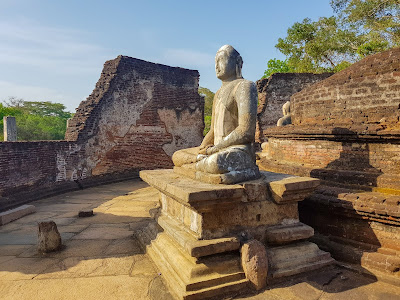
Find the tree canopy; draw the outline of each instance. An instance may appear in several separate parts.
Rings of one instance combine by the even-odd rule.
[[[64,139],[67,119],[71,118],[72,114],[66,111],[64,105],[59,103],[45,102],[35,102],[27,101],[11,97],[4,105],[0,102],[0,140],[4,140],[3,131],[3,116],[12,116],[16,117],[17,129],[17,137],[19,141],[44,140],[60,140]]]
[[[212,105],[213,105],[214,93],[208,89],[203,87],[199,87],[198,92],[201,96],[203,96],[205,101],[204,110],[204,120],[205,122],[204,135],[207,134],[210,129],[211,125]]]
[[[273,74],[276,73],[284,73],[295,72],[289,65],[287,60],[282,60],[284,61],[277,59],[270,59],[267,63],[267,70],[265,70],[263,78],[267,78]]]
[[[330,3],[335,15],[330,17],[323,17],[316,21],[307,18],[300,22],[295,23],[288,29],[286,38],[279,38],[276,48],[288,58],[283,61],[272,59],[268,61],[264,77],[269,76],[275,72],[311,72],[316,73],[340,71],[365,56],[386,50],[393,47],[400,46],[400,0],[331,0]]]

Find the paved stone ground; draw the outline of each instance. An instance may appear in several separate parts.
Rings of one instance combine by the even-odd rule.
[[[0,299],[75,299],[135,299],[168,300],[172,299],[157,271],[147,256],[143,253],[132,235],[134,230],[147,224],[151,219],[149,211],[157,207],[158,199],[157,192],[138,179],[69,193],[33,202],[38,212],[0,227]],[[400,299],[400,288],[370,279],[341,268],[334,267],[311,275],[294,278],[282,284],[277,284],[257,295],[238,296],[234,299],[269,299],[273,300],[282,299],[363,299]],[[39,255],[36,250],[36,239],[37,221],[55,220],[61,234],[65,247],[61,252]],[[93,209],[96,216],[85,218],[77,218],[80,209]]]

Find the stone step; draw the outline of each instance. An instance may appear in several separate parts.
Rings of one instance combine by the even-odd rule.
[[[197,257],[201,257],[230,251],[239,250],[240,246],[240,242],[236,237],[220,238],[208,240],[199,240],[194,237],[194,235],[187,232],[183,226],[179,225],[179,223],[167,216],[160,216],[158,219],[158,223],[170,237],[180,245],[190,256]]]
[[[235,254],[223,254],[197,259],[186,254],[187,253],[172,240],[164,232],[158,235],[156,240],[152,242],[153,250],[159,252],[171,265],[171,266],[184,282],[196,282],[196,280],[204,280],[210,277],[237,273],[243,271],[241,267],[239,253]]]
[[[175,294],[180,299],[206,299],[207,295],[215,296],[224,294],[225,292],[236,291],[243,287],[243,282],[249,282],[245,279],[245,275],[240,265],[239,255],[223,254],[200,259],[190,258],[172,241],[166,233],[160,233],[157,237],[151,244],[147,246],[147,253],[155,263],[170,287],[171,292]]]
[[[185,300],[198,300],[215,299],[219,299],[219,297],[226,297],[240,293],[244,293],[249,287],[249,282],[246,278],[238,281],[227,283],[212,287],[207,288],[194,292],[188,293],[182,297]]]
[[[336,261],[333,258],[329,257],[330,258],[326,257],[322,259],[321,260],[309,263],[303,264],[298,264],[292,267],[284,269],[280,269],[275,271],[271,274],[271,277],[275,279],[276,278],[286,277],[298,274],[315,270],[330,265]]]
[[[271,268],[270,273],[272,278],[276,278],[293,275],[304,272],[314,270],[332,263],[334,262],[329,253],[324,251],[320,250],[316,244],[309,242],[303,242],[299,243],[283,246],[275,247],[266,249]]]
[[[246,278],[245,273],[243,272],[239,272],[237,273],[229,274],[225,276],[221,276],[210,279],[197,282],[188,284],[186,289],[188,292],[201,290],[206,288],[235,282],[240,281]]]
[[[280,225],[268,227],[266,230],[266,240],[267,244],[282,244],[289,243],[295,241],[304,240],[309,238],[314,235],[314,229],[307,225],[299,222],[294,224],[288,225]]]

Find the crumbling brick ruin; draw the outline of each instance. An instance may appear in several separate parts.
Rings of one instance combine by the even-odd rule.
[[[151,63],[124,56],[120,56],[114,60],[106,62],[100,78],[95,89],[86,101],[81,102],[73,119],[69,123],[66,134],[66,140],[84,143],[87,168],[95,175],[136,170],[144,168],[163,168],[172,166],[171,155],[178,149],[199,145],[202,140],[204,102],[197,92],[199,75],[197,71],[189,70]]]
[[[292,126],[269,128],[263,132],[268,140],[264,147],[259,164],[262,169],[278,172],[320,178],[324,183],[316,193],[299,205],[302,221],[310,225],[320,233],[317,241],[323,249],[327,249],[339,260],[359,265],[376,276],[400,284],[400,115],[400,49],[398,48],[368,57],[344,70],[291,96]]]
[[[178,149],[196,146],[201,143],[204,124],[204,99],[198,95],[198,87],[199,73],[196,71],[156,64],[124,56],[119,56],[115,59],[107,61],[94,90],[87,100],[81,103],[73,119],[69,121],[65,141],[11,142],[0,142],[0,211],[30,201],[49,195],[105,182],[110,182],[127,178],[138,177],[138,170],[160,168],[172,166],[171,155]]]
[[[268,78],[261,79],[256,82],[259,95],[259,101],[257,117],[257,123],[256,140],[261,143],[265,141],[264,138],[263,131],[268,128],[276,126],[278,120],[283,116],[282,111],[282,107],[285,102],[289,101],[291,96],[297,92],[332,75],[332,73],[317,74],[307,73],[275,73]]]

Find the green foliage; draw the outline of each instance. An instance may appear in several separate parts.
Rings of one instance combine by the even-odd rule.
[[[287,56],[288,66],[295,72],[314,72],[318,73],[325,72],[332,72],[341,63],[345,61],[350,63],[355,61],[356,57],[355,52],[361,42],[357,37],[356,33],[347,29],[341,29],[338,24],[338,20],[334,17],[324,17],[313,23],[310,19],[304,19],[301,23],[297,22],[287,30],[287,38],[280,38],[276,46],[281,52]]]
[[[382,51],[396,46],[400,46],[400,0],[331,0],[331,6],[338,15],[343,25],[348,27],[351,26],[356,28],[359,35],[363,37],[364,42],[356,52],[362,57]]]
[[[331,0],[331,5],[334,10],[346,24],[354,24],[365,31],[363,32],[368,35],[374,32],[375,38],[381,41],[387,41],[389,48],[400,44],[400,4],[399,0]]]
[[[66,123],[67,119],[71,118],[72,114],[66,111],[64,105],[59,103],[45,102],[32,102],[21,100],[23,99],[10,98],[6,105],[0,104],[0,115],[1,119],[0,124],[1,134],[3,133],[3,116],[12,116],[16,117],[18,140],[22,141],[23,140],[60,140],[64,139],[66,128]],[[1,135],[1,141],[5,138]]]
[[[301,22],[297,22],[287,30],[287,37],[278,39],[276,46],[287,57],[285,61],[288,68],[291,72],[311,72],[316,73],[327,72],[338,72],[358,60],[368,55],[380,52],[400,45],[400,0],[330,0],[335,16],[320,18],[317,22],[306,18]],[[269,64],[266,73],[271,73]]]
[[[205,103],[204,110],[204,114],[205,126],[203,134],[205,135],[209,132],[211,124],[212,106],[213,105],[214,93],[208,89],[203,87],[199,87],[198,92],[200,95],[204,97]]]
[[[288,64],[287,60],[282,60],[284,61],[277,59],[270,59],[267,63],[267,70],[265,70],[264,75],[262,78],[267,78],[271,76],[272,74],[277,73],[287,73],[295,71],[288,65]]]
[[[213,116],[209,115],[205,115],[204,118],[205,127],[203,133],[204,136],[208,133],[211,127],[211,117]]]

